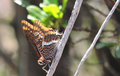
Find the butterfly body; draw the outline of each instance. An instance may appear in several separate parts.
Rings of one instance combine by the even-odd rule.
[[[41,24],[40,21],[36,20],[34,21],[33,25],[24,20],[23,19],[21,23],[24,34],[26,37],[29,43],[38,57],[39,57],[38,64],[41,65],[49,64],[52,60],[54,57],[56,53],[57,47],[61,38],[62,38],[62,34],[58,33],[58,31],[51,29],[53,28],[48,28]]]

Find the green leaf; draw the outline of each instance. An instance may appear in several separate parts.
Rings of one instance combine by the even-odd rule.
[[[97,44],[96,47],[98,49],[100,49],[106,46],[106,43],[101,42]]]
[[[62,7],[62,11],[66,11],[65,10],[67,3],[68,0],[63,0]]]
[[[119,42],[120,44],[120,34],[118,38]]]
[[[119,58],[120,58],[120,45],[118,45],[116,49],[115,55]]]
[[[30,5],[30,3],[24,0],[14,0],[15,3],[24,7],[26,7]]]
[[[36,17],[29,14],[27,15],[27,19],[31,20],[33,22],[36,20],[40,20],[36,18]]]
[[[50,15],[51,15],[56,18],[60,18],[61,15],[62,17],[62,12],[60,16],[60,11],[57,5],[53,4],[51,4],[51,5],[43,7],[43,10],[46,12]]]
[[[63,27],[65,28],[66,27],[68,22],[66,21],[65,20],[62,24]]]
[[[47,18],[42,21],[44,25],[44,26],[49,27],[51,27],[50,22],[52,21],[50,17]]]
[[[59,17],[61,20],[63,17],[63,12],[60,12]]]
[[[120,34],[118,38],[120,41]]]
[[[107,48],[108,47],[112,47],[118,44],[116,43],[106,43]]]
[[[26,8],[30,15],[37,19],[39,19],[41,21],[48,17],[48,14],[47,14],[38,7],[33,5],[29,6]]]
[[[109,43],[101,42],[97,44],[96,47],[98,49],[100,49],[104,47],[112,47],[116,45],[118,43]]]
[[[54,27],[57,28],[59,27],[59,23],[60,22],[56,21]]]
[[[59,5],[58,4],[58,0],[44,0],[42,1],[44,2],[39,4],[40,7],[47,6],[51,4]]]

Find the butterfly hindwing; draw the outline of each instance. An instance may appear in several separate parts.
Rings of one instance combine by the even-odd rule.
[[[42,52],[41,50],[41,55],[47,60],[52,60],[56,53],[57,48],[56,43],[52,43],[54,44],[46,45],[44,47]]]

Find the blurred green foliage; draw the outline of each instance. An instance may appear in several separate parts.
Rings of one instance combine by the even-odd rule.
[[[120,42],[118,43],[111,43],[101,42],[97,44],[96,47],[98,49],[100,49],[106,47],[114,47],[115,45],[115,50],[114,48],[116,57],[120,58]],[[119,40],[120,40],[120,39],[119,38]]]
[[[21,2],[21,6],[25,7],[27,10],[29,14],[28,13],[27,18],[33,22],[35,21],[33,20],[38,20],[42,22],[42,24],[48,27],[59,28],[59,26],[66,27],[67,23],[67,21],[63,20],[63,16],[65,12],[65,9],[67,4],[67,0],[63,0],[62,3],[62,5],[60,5],[58,4],[58,0],[43,0],[43,3],[41,3],[40,2],[39,7],[34,5],[32,5],[29,3],[23,0]],[[16,3],[19,4],[20,6],[20,3]]]
[[[96,47],[98,49],[100,49],[106,47],[112,47],[118,44],[116,43],[111,43],[101,42],[97,44]]]
[[[116,52],[115,53],[116,57],[120,58],[120,46],[119,44],[116,48]]]

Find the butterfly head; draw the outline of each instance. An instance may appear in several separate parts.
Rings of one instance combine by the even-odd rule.
[[[63,34],[58,32],[57,30],[56,33],[56,37],[57,39],[61,39]]]
[[[50,60],[46,60],[42,57],[41,56],[39,60],[38,61],[39,66],[40,65],[44,65],[50,63],[52,61]]]

